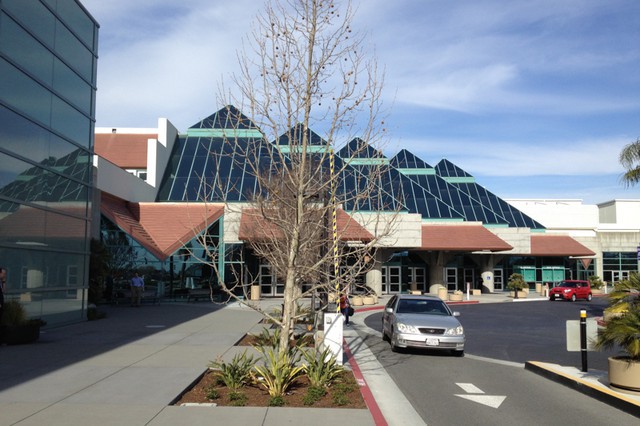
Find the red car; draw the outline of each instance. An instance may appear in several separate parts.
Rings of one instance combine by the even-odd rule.
[[[588,301],[592,301],[592,294],[589,282],[584,280],[566,280],[560,282],[553,288],[549,291],[549,300],[553,301],[556,299],[561,299],[575,301],[578,299],[585,299]]]

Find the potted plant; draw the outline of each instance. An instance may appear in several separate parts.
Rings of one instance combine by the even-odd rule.
[[[604,282],[599,278],[601,277],[594,275],[592,275],[588,277],[588,278],[593,295],[594,294],[602,294],[604,285]]]
[[[39,340],[40,330],[41,326],[47,325],[45,322],[39,319],[29,319],[24,308],[20,302],[16,300],[6,300],[3,306],[3,313],[0,325],[0,342],[10,345],[17,344],[24,344],[33,342]]]
[[[528,287],[528,286],[522,275],[518,273],[512,273],[508,280],[507,288],[512,291],[510,295],[516,299],[522,297],[520,298],[525,298],[528,294],[523,290]]]
[[[612,387],[636,392],[640,391],[640,275],[636,273],[631,273],[628,279],[616,283],[613,290],[609,296],[609,304],[605,311],[609,313],[603,327],[599,329],[595,344],[597,349],[610,349],[614,347],[619,347],[623,350],[624,355],[609,357],[609,382]]]
[[[448,295],[448,291],[446,287],[442,285],[438,285],[438,289],[437,291],[438,297],[444,300],[446,300]]]

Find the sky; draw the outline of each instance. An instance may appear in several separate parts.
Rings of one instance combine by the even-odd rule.
[[[623,171],[617,157],[624,146],[640,138],[640,0],[356,0],[357,14],[352,28],[366,35],[372,54],[385,70],[384,101],[390,112],[386,121],[390,142],[384,152],[390,157],[402,149],[409,150],[434,167],[444,157],[474,176],[477,182],[502,198],[578,199],[589,205],[616,199],[640,199],[640,186],[627,187],[619,181]],[[169,119],[181,132],[221,108],[216,95],[221,83],[238,70],[237,56],[256,16],[264,9],[263,0],[80,0],[100,25],[96,115],[96,127],[156,127],[160,117]]]

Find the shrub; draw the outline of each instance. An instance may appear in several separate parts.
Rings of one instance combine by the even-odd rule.
[[[15,300],[5,300],[5,303],[3,305],[3,313],[1,319],[1,325],[10,326],[26,324],[28,320],[25,308],[23,306],[19,301]]]
[[[285,402],[283,397],[281,396],[274,396],[269,399],[269,406],[276,407],[280,407],[285,405]]]
[[[509,290],[516,291],[520,291],[527,287],[527,284],[522,275],[518,273],[512,273],[508,280],[507,287]]]
[[[252,378],[251,371],[255,365],[256,361],[253,356],[247,356],[247,352],[245,351],[241,354],[236,354],[230,363],[219,360],[211,361],[210,366],[220,370],[216,373],[221,381],[232,391],[236,391],[246,384]]]
[[[600,289],[604,286],[604,282],[599,278],[601,277],[594,275],[592,275],[588,277],[589,282],[592,289]]]
[[[640,361],[640,320],[640,274],[636,273],[631,273],[628,279],[616,283],[613,290],[609,295],[609,305],[605,311],[610,313],[617,314],[608,319],[604,327],[598,331],[596,342],[597,349],[609,349],[618,345],[626,352],[632,361]]]
[[[243,393],[239,391],[234,391],[229,393],[229,399],[231,403],[231,405],[236,406],[245,406],[247,402],[247,396]]]
[[[300,357],[296,348],[285,351],[279,351],[273,348],[258,348],[263,357],[263,365],[254,367],[254,378],[260,385],[266,389],[271,397],[283,397],[296,378],[300,376],[304,370],[303,366],[297,366]]]
[[[312,405],[326,395],[327,391],[324,387],[310,386],[308,389],[306,394],[303,399],[303,404],[308,406]]]
[[[205,390],[205,394],[207,398],[207,399],[212,400],[218,399],[219,397],[218,389],[213,386],[208,386]]]
[[[325,348],[322,352],[315,350],[301,351],[307,364],[304,364],[304,370],[309,380],[312,387],[326,387],[332,384],[332,383],[344,370],[343,366],[339,365],[335,357],[329,348]]]

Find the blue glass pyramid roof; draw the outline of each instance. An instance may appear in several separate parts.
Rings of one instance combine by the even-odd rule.
[[[479,221],[485,224],[500,225],[507,225],[508,221],[502,216],[480,202],[446,181],[436,174],[436,170],[407,150],[401,150],[391,161],[391,165],[395,167],[403,174],[430,192],[460,213],[462,213],[466,221]]]
[[[449,161],[443,158],[435,167],[436,173],[449,183],[483,204],[499,214],[507,220],[510,227],[527,227],[533,229],[545,229],[544,226],[475,182],[473,176]]]

